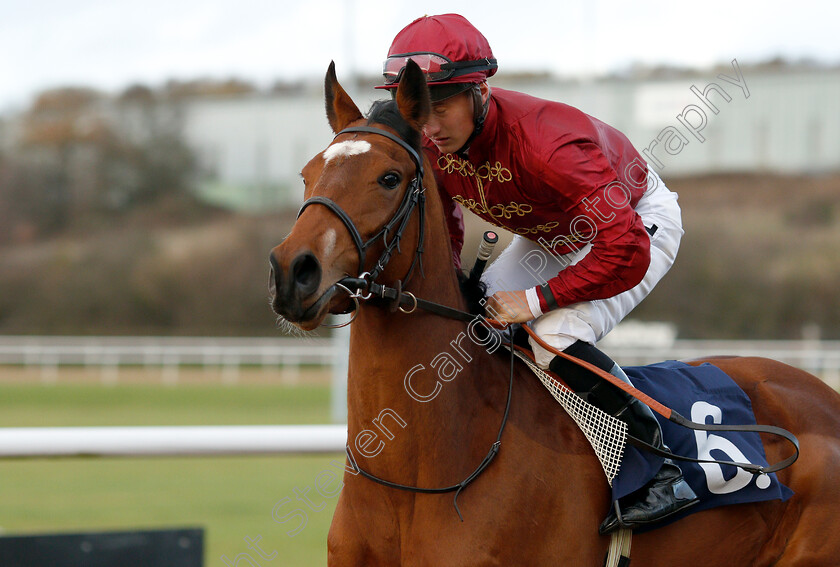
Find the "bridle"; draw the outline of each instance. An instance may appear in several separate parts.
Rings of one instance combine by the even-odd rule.
[[[425,188],[423,184],[424,170],[423,161],[415,150],[401,138],[384,129],[364,126],[344,128],[335,136],[355,132],[381,135],[396,143],[406,150],[415,164],[415,174],[404,193],[401,203],[392,217],[375,235],[364,242],[351,217],[334,201],[324,196],[316,196],[305,200],[298,212],[298,218],[309,205],[318,204],[325,206],[342,221],[350,234],[359,255],[358,276],[344,277],[333,285],[346,291],[356,306],[349,308],[358,314],[359,300],[366,300],[376,297],[390,302],[394,309],[398,308],[405,313],[410,313],[419,308],[450,318],[471,322],[476,315],[418,298],[411,293],[402,290],[418,267],[423,275],[422,254],[424,250],[425,224]],[[400,251],[400,242],[415,207],[418,211],[419,223],[418,243],[412,263],[404,277],[396,282],[396,287],[388,287],[375,281],[389,262],[395,250]],[[364,271],[367,250],[381,238],[385,244],[384,250],[370,271]],[[349,321],[335,325],[321,325],[333,328],[346,326],[352,323],[356,314]]]
[[[447,317],[471,322],[480,316],[418,298],[409,292],[402,291],[402,286],[409,280],[418,264],[422,275],[422,257],[425,229],[425,189],[422,184],[424,171],[423,163],[417,152],[401,138],[383,129],[363,126],[343,129],[335,137],[352,132],[369,133],[383,136],[403,147],[410,155],[415,164],[415,175],[409,183],[402,200],[393,217],[373,236],[365,242],[350,216],[333,200],[320,196],[311,197],[303,203],[298,213],[298,218],[308,206],[318,204],[325,206],[340,219],[350,233],[359,255],[358,277],[346,277],[334,284],[350,293],[358,313],[359,299],[366,300],[375,297],[391,300],[395,306],[405,313],[410,313],[419,308]],[[454,506],[459,517],[464,521],[456,501],[460,492],[486,469],[498,453],[502,436],[509,414],[514,372],[514,354],[511,348],[511,363],[510,382],[505,411],[496,439],[487,455],[473,472],[462,481],[454,485],[440,488],[425,488],[399,484],[378,477],[362,469],[348,449],[347,456],[353,470],[374,482],[393,488],[420,493],[444,493],[455,492]],[[397,282],[396,287],[389,287],[375,282],[390,260],[395,250],[399,251],[400,241],[415,207],[419,211],[419,232],[416,253],[405,277]],[[385,248],[370,272],[364,271],[367,250],[382,238]],[[353,322],[353,318],[349,322],[332,327],[344,326]]]
[[[400,252],[400,241],[410,219],[412,213],[417,207],[419,219],[419,232],[417,248],[411,265],[402,282],[407,282],[418,264],[422,274],[422,258],[425,224],[425,188],[423,184],[424,169],[422,160],[416,151],[402,139],[388,131],[378,128],[361,126],[342,129],[336,136],[353,132],[377,134],[385,137],[398,144],[407,151],[415,164],[415,174],[409,183],[399,206],[390,220],[374,235],[366,241],[362,240],[361,234],[348,214],[334,201],[326,197],[320,196],[311,197],[303,203],[298,213],[298,218],[306,208],[314,204],[323,205],[339,218],[348,230],[359,255],[358,277],[346,282],[339,282],[345,289],[358,283],[357,279],[363,279],[368,285],[373,283],[389,262],[395,250]],[[367,250],[381,239],[384,244],[384,250],[370,271],[364,272]],[[355,289],[359,291],[361,286],[356,285]]]

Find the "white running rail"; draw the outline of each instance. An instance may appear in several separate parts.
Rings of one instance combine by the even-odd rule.
[[[0,428],[0,458],[75,457],[115,457],[200,456],[275,454],[324,454],[344,451],[347,434],[347,425],[287,425],[283,426],[190,426],[132,427],[64,427]]]

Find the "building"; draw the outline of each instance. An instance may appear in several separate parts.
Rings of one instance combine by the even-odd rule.
[[[698,71],[657,70],[589,80],[563,80],[542,75],[492,77],[491,86],[507,88],[570,104],[622,130],[663,177],[730,172],[822,173],[840,170],[840,69],[774,64],[744,67],[735,60],[712,70]],[[212,201],[243,210],[264,210],[299,206],[303,189],[298,173],[308,160],[328,145],[332,137],[325,115],[322,88],[313,86],[269,94],[256,92],[158,100],[150,111],[147,97],[135,101],[122,99],[104,107],[107,120],[134,140],[144,140],[144,131],[177,130],[199,159],[201,193]],[[374,79],[357,83],[344,78],[343,83],[364,112],[373,100],[388,95],[373,89]],[[0,148],[10,148],[18,127],[13,117],[0,130]]]
[[[840,170],[840,70],[742,67],[735,60],[728,66],[705,72],[677,73],[671,77],[626,78],[568,81],[539,77],[491,78],[491,86],[514,89],[572,105],[622,130],[664,177],[729,172],[817,173]],[[332,135],[326,121],[321,91],[282,96],[255,95],[233,99],[193,100],[184,109],[184,136],[197,152],[204,170],[210,173],[207,190],[218,197],[238,195],[231,200],[247,208],[297,206],[302,200],[302,186],[297,174],[306,162],[330,142]],[[369,86],[350,92],[364,112],[371,101],[385,95]]]

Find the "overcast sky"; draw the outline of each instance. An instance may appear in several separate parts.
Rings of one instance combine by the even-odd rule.
[[[335,59],[340,77],[353,71],[377,73],[395,33],[419,15],[461,12],[487,36],[500,65],[500,70],[545,70],[565,75],[616,70],[635,62],[704,66],[736,59],[745,63],[780,56],[796,59],[804,57],[840,63],[840,38],[836,27],[840,17],[840,3],[806,0],[800,2],[707,0],[701,2],[594,0],[527,1],[495,0],[409,2],[376,0],[273,0],[0,0],[0,112],[25,106],[35,92],[56,86],[81,85],[116,92],[135,82],[157,87],[169,78],[242,78],[266,87],[275,80],[322,76],[330,60]]]

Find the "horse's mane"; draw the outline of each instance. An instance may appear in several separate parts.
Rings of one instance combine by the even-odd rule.
[[[373,103],[367,115],[367,125],[379,124],[387,126],[395,130],[400,137],[420,154],[421,150],[421,133],[413,128],[402,118],[395,100],[380,100]],[[460,291],[465,300],[469,313],[485,315],[485,310],[480,302],[485,296],[487,285],[480,281],[471,281],[463,271],[457,271]]]
[[[395,130],[400,138],[410,145],[416,151],[420,154],[421,148],[421,133],[410,126],[402,117],[399,111],[395,100],[378,100],[373,103],[368,113],[367,120],[367,125],[379,124],[387,126]]]

